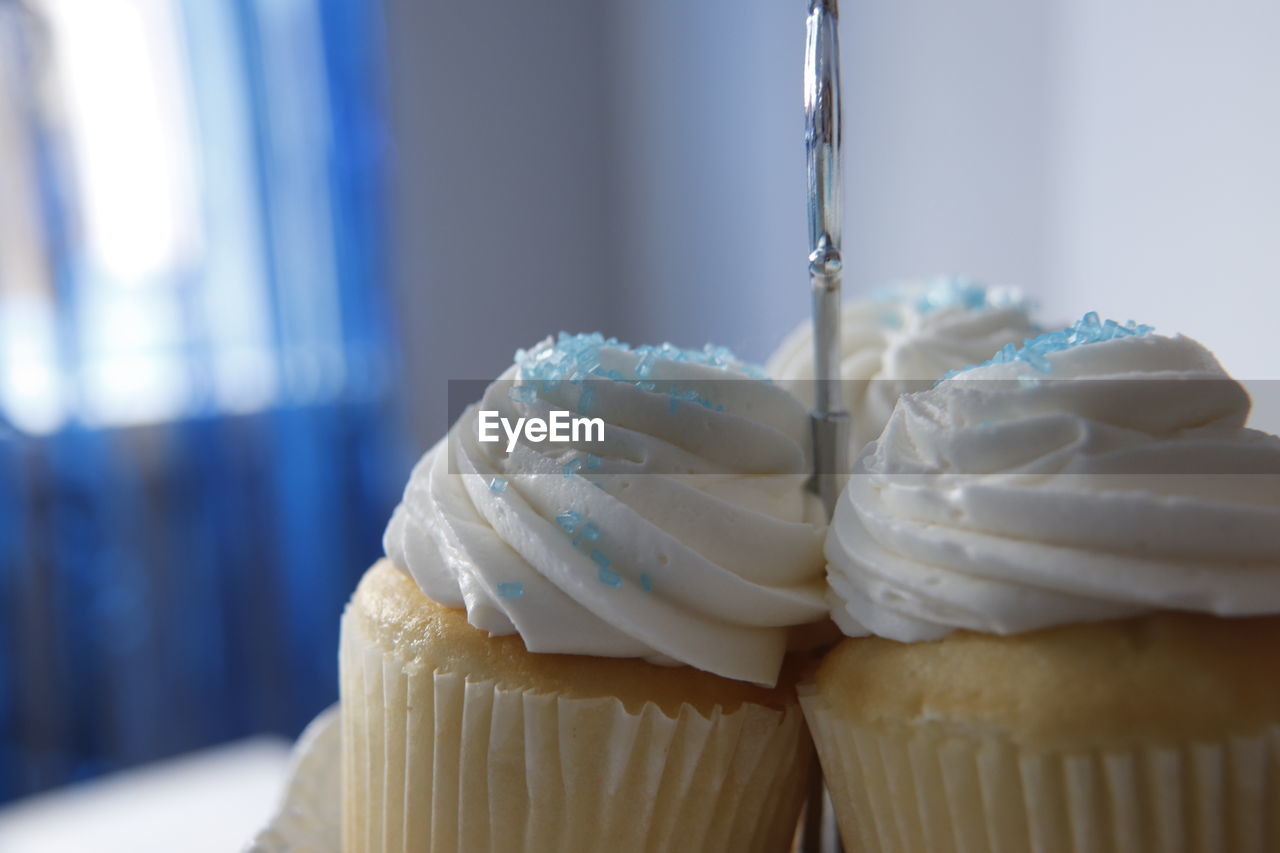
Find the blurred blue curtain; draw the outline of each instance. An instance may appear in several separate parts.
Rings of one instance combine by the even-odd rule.
[[[387,142],[382,115],[382,44],[378,4],[365,0],[171,0],[193,142],[200,152],[195,195],[201,249],[161,271],[156,287],[122,286],[86,250],[86,186],[67,165],[75,141],[34,96],[40,63],[56,50],[57,27],[42,18],[42,4],[0,0],[0,26],[19,27],[28,52],[9,64],[29,76],[25,109],[39,204],[65,416],[39,430],[24,429],[15,410],[0,409],[0,800],[240,736],[269,731],[292,736],[335,697],[337,627],[341,608],[363,569],[380,553],[380,537],[411,458],[400,412],[390,394],[398,358],[391,339],[383,244]],[[103,375],[101,334],[125,308],[144,318],[163,315],[174,329],[155,350],[131,352],[125,373],[158,358],[181,391],[165,416],[128,423],[92,415],[95,377]],[[237,338],[256,316],[263,331],[257,351]]]

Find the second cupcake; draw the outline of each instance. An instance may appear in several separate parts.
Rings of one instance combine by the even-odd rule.
[[[863,452],[837,511],[827,545],[833,616],[847,635],[800,691],[847,842],[859,850],[1256,851],[1280,849],[1280,465],[1280,439],[1244,427],[1250,399],[1204,347],[1186,338],[1160,336],[1088,316],[1074,326],[1002,351],[992,362],[901,399],[882,436]]]

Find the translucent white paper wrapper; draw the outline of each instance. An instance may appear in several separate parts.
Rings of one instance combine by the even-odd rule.
[[[340,747],[340,708],[335,704],[318,716],[303,732],[294,748],[286,783],[279,806],[269,823],[246,846],[245,853],[341,853],[339,814],[341,800]]]
[[[573,699],[499,687],[490,681],[469,681],[462,675],[431,670],[382,647],[348,615],[342,640],[343,835],[345,853],[413,850],[520,853],[550,851],[786,851],[791,845],[812,750],[798,706],[782,712],[747,703],[731,713],[714,712],[706,718],[687,705],[674,720],[651,703],[632,714],[616,699]]]
[[[950,735],[926,729],[889,733],[862,727],[836,715],[810,685],[801,685],[801,702],[817,747],[846,849],[862,851],[994,851],[1047,851],[1069,853],[1114,853],[1225,851],[1248,853],[1280,850],[1280,725],[1255,736],[1220,741],[1078,752],[1030,752],[997,735]]]

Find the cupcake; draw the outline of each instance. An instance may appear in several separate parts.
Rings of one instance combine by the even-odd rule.
[[[806,409],[794,397],[721,349],[631,348],[599,335],[561,336],[525,352],[419,463],[386,532],[386,558],[366,573],[343,617],[341,648],[345,842],[347,851],[419,849],[473,851],[612,850],[785,850],[793,833],[811,751],[786,657],[789,628],[825,618],[821,523],[805,484],[809,464]],[[557,412],[601,423],[578,434],[544,435],[511,424],[553,423]]]
[[[1280,535],[1280,438],[1245,428],[1249,397],[1203,346],[1187,338],[1156,336],[1146,327],[1100,323],[1092,313],[1070,329],[1046,334],[899,402],[882,436],[862,452],[835,515],[826,545],[832,616],[847,636],[799,690],[847,844],[864,850],[1280,850]]]
[[[900,394],[925,388],[951,370],[984,361],[1008,343],[1016,344],[1039,331],[1029,317],[1027,303],[1015,289],[990,287],[966,279],[944,277],[929,281],[881,288],[868,299],[845,303],[842,313],[842,351],[841,376],[844,381],[845,403],[851,415],[849,460],[881,433]],[[811,407],[814,402],[814,347],[811,322],[806,321],[789,334],[766,363],[766,372]]]

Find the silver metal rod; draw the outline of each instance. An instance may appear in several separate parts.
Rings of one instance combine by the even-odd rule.
[[[842,133],[839,69],[838,0],[809,0],[804,85],[809,245],[808,269],[813,302],[816,411],[812,413],[814,446],[814,485],[830,518],[846,471],[848,416],[845,411],[840,373],[841,351],[842,258],[841,249],[843,220]]]
[[[821,497],[828,519],[832,518],[847,466],[849,418],[844,406],[841,378],[842,240],[843,218],[842,133],[839,73],[838,0],[810,0],[807,27],[804,85],[809,247],[808,265],[814,321],[815,409],[811,415],[815,471],[810,485]],[[809,783],[801,842],[801,853],[836,853],[842,848],[832,813],[826,806],[821,769],[815,765]],[[832,842],[824,845],[824,836]]]

